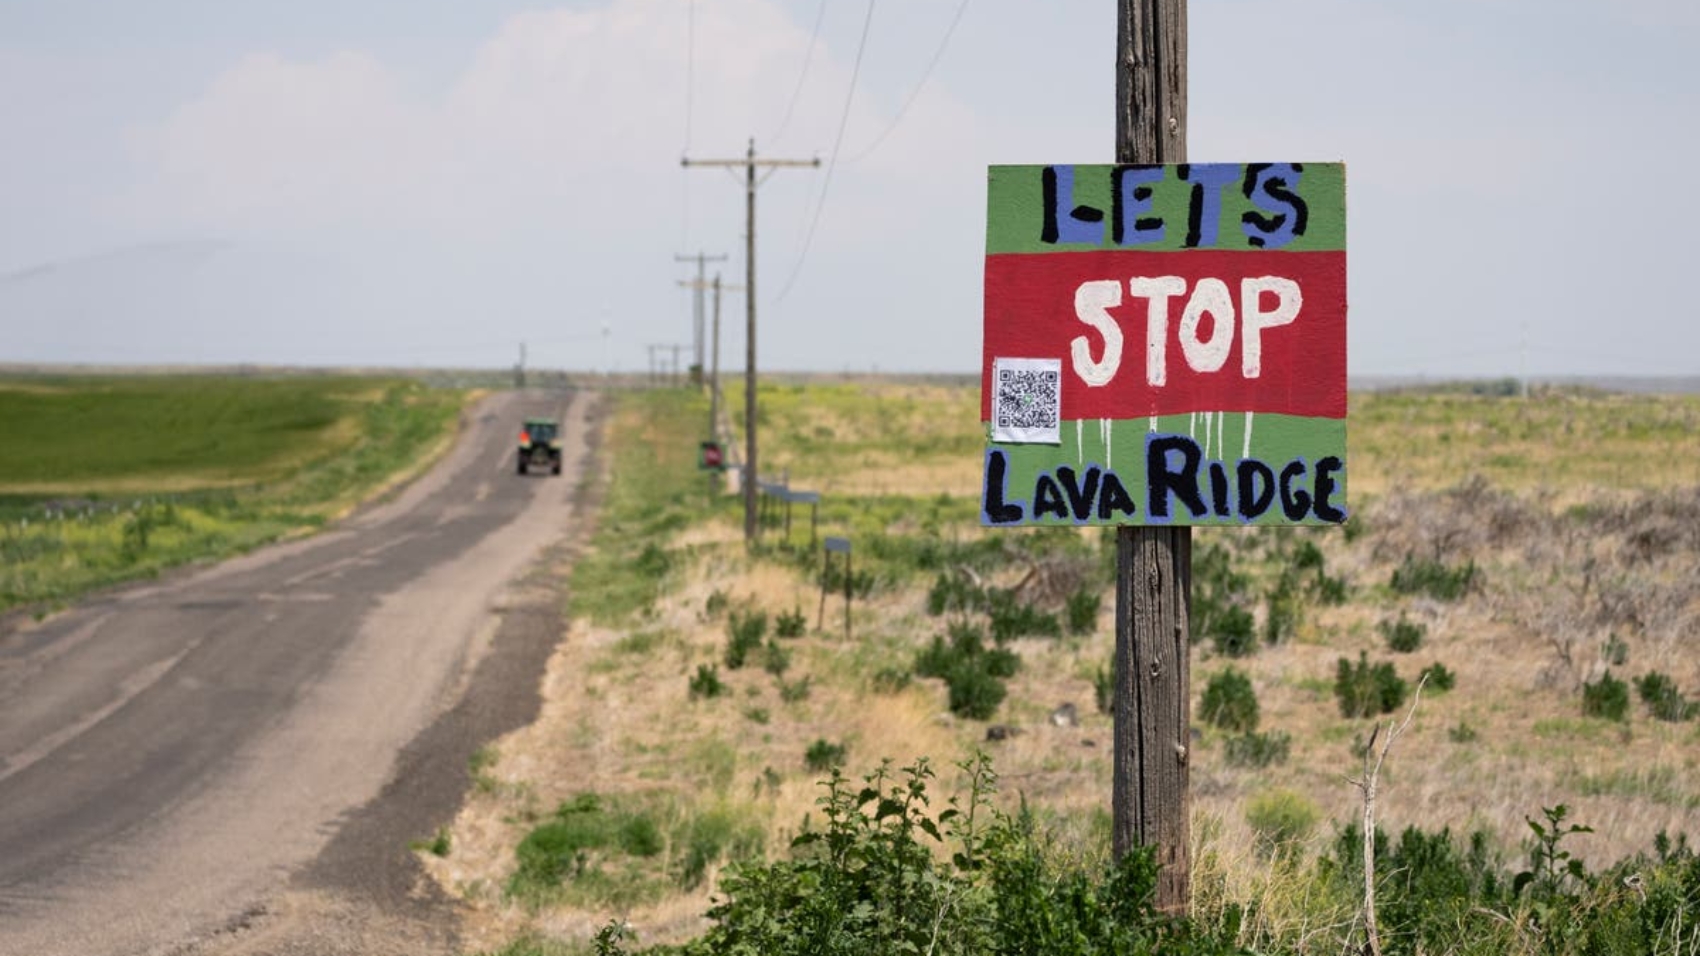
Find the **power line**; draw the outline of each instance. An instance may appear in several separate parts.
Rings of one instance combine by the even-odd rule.
[[[772,138],[776,142],[788,127],[812,62],[812,58],[818,38],[826,7],[826,0],[821,0],[817,10],[817,14],[802,69],[779,128]]]
[[[969,0],[961,0],[951,21],[922,76],[910,92],[888,126],[866,149],[845,162],[852,164],[857,163],[871,155],[883,142],[890,133],[896,129],[927,83],[942,57],[968,5]]]
[[[687,56],[686,99],[684,144],[682,152],[688,153],[691,148],[694,81],[694,44],[695,0],[687,0]]]
[[[824,175],[815,213],[805,237],[804,244],[793,269],[781,291],[774,301],[779,302],[785,298],[799,275],[812,245],[812,240],[818,226],[843,139],[871,26],[875,0],[869,0],[863,28],[854,61],[850,83],[830,160]]]

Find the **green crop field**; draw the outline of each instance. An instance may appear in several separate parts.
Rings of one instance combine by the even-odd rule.
[[[100,586],[156,574],[166,567],[228,555],[310,529],[415,470],[450,437],[464,392],[430,389],[403,379],[321,376],[269,378],[184,375],[97,377],[20,376],[0,379],[0,611],[24,605],[42,610]]]

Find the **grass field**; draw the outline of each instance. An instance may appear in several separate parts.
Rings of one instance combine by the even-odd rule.
[[[822,606],[820,552],[810,545],[807,514],[747,553],[736,498],[712,495],[691,461],[704,403],[683,391],[627,394],[610,427],[610,502],[594,553],[578,564],[569,583],[574,626],[546,674],[544,716],[483,754],[476,789],[452,828],[451,850],[426,862],[442,884],[474,904],[471,945],[528,953],[574,952],[611,915],[630,920],[646,944],[700,934],[718,866],[757,847],[777,856],[817,811],[822,766],[838,760],[854,778],[887,758],[902,764],[924,755],[943,768],[982,747],[994,758],[1007,804],[1026,803],[1063,859],[1102,860],[1107,852],[1111,719],[1097,703],[1112,651],[1112,535],[1071,529],[985,530],[977,524],[981,437],[975,389],[872,382],[763,387],[763,472],[823,493],[820,531],[854,541],[854,639],[843,638],[842,577]],[[1433,678],[1383,774],[1380,822],[1390,831],[1481,833],[1494,858],[1512,870],[1525,860],[1531,820],[1558,804],[1593,831],[1567,836],[1567,847],[1596,871],[1650,849],[1659,833],[1700,835],[1700,720],[1664,717],[1637,692],[1647,675],[1663,675],[1681,703],[1700,699],[1700,399],[1545,392],[1526,400],[1445,393],[1353,394],[1349,438],[1353,521],[1343,530],[1212,529],[1195,533],[1193,708],[1194,917],[1258,950],[1339,952],[1355,930],[1355,898],[1315,863],[1362,810],[1351,784],[1375,720],[1407,712],[1420,671]],[[578,845],[574,872],[526,869],[542,830],[556,837],[587,794],[654,832],[639,854],[612,840]],[[980,629],[1004,693],[935,678],[962,629]],[[1364,673],[1402,682],[1404,696],[1388,715],[1346,716],[1337,686],[1362,654]],[[1476,951],[1540,951],[1521,911],[1509,911]],[[1608,671],[1627,686],[1621,714],[1584,713],[1584,688],[1609,687]],[[1256,717],[1229,720],[1213,684],[1255,697]],[[1012,593],[1015,604],[984,603],[994,590]]]
[[[43,611],[88,591],[193,561],[215,559],[313,528],[422,466],[452,435],[463,392],[429,389],[401,379],[306,376],[275,378],[134,375],[95,378],[17,377],[0,380],[0,612],[21,606]]]

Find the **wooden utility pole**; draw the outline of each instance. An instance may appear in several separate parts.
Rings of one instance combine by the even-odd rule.
[[[709,420],[709,439],[717,440],[720,392],[719,379],[719,354],[721,305],[722,291],[741,291],[743,286],[724,284],[718,272],[713,281],[705,284],[690,280],[680,280],[679,285],[710,289],[714,292],[711,343],[711,366],[708,373],[711,404]]]
[[[1155,845],[1159,870],[1155,903],[1160,911],[1184,915],[1190,902],[1189,697],[1189,649],[1191,577],[1191,528],[1184,526],[1120,526],[1117,535],[1116,663],[1113,809],[1113,854],[1118,858],[1139,845]],[[1186,0],[1118,0],[1118,22],[1116,114],[1116,162],[1120,164],[1162,164],[1186,162]]]
[[[706,281],[706,263],[711,262],[724,262],[729,258],[725,255],[711,256],[699,251],[696,255],[674,254],[675,262],[696,262],[698,266],[698,274],[694,284],[682,283],[693,288],[693,374],[698,383],[706,367],[704,334],[705,318],[704,293],[708,285]]]
[[[758,159],[752,137],[745,159],[694,160],[687,157],[681,160],[681,165],[730,168],[743,167],[746,173],[746,281],[744,286],[746,299],[746,368],[745,407],[746,452],[740,483],[744,501],[746,544],[753,543],[758,533],[757,510],[757,486],[758,474],[756,415],[756,295],[755,272],[755,199],[757,186],[779,167],[818,167],[821,160]],[[758,167],[767,171],[758,181],[756,173]]]

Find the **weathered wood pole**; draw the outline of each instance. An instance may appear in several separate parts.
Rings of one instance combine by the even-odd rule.
[[[1190,527],[1121,526],[1117,534],[1115,737],[1113,804],[1113,851],[1117,859],[1139,845],[1155,845],[1160,868],[1155,903],[1161,911],[1184,915],[1190,902],[1189,697],[1189,653],[1191,570]],[[1186,0],[1118,0],[1116,161],[1125,165],[1186,162]]]

